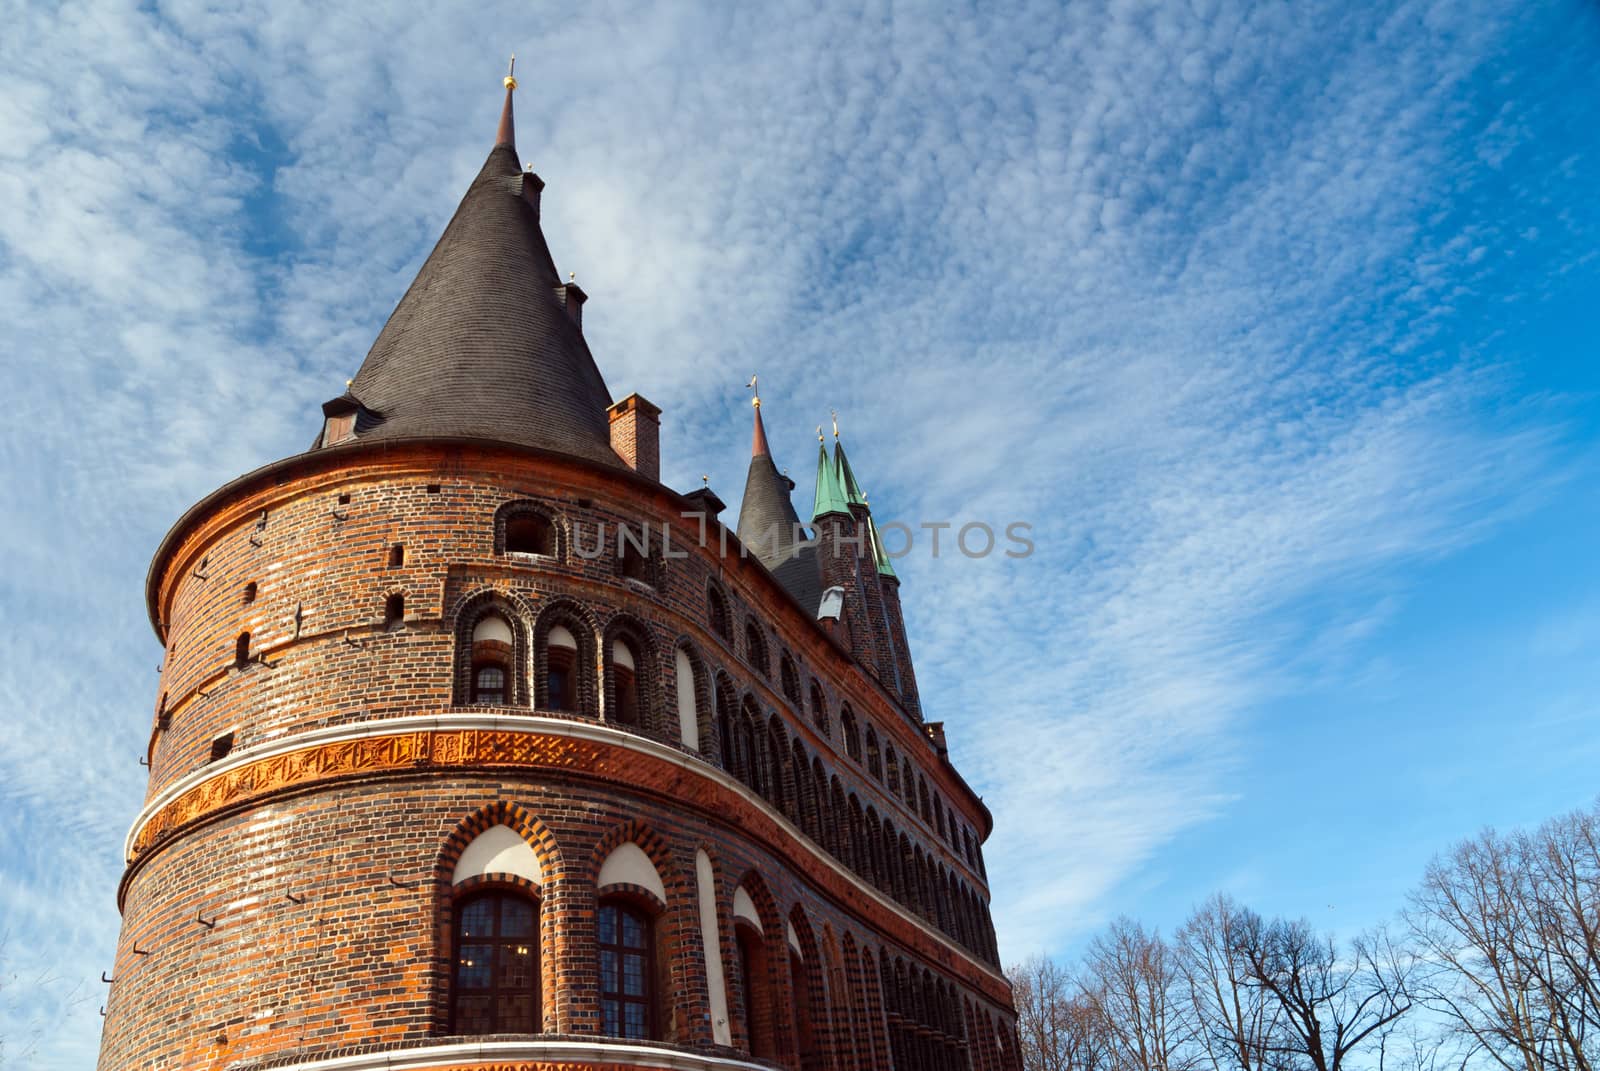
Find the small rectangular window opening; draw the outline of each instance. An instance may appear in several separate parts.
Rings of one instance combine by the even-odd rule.
[[[342,505],[350,504],[351,499],[350,493],[341,493],[338,497],[338,503]]]
[[[426,489],[428,494],[437,494],[441,492],[441,484],[429,484]]]
[[[234,742],[234,733],[230,731],[215,738],[212,742],[210,750],[210,762],[216,762],[227,756],[231,752]]]
[[[388,564],[390,568],[397,568],[403,566],[404,562],[405,552],[403,544],[396,543],[391,546],[389,552]]]

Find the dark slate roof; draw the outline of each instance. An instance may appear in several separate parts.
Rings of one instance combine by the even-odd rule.
[[[801,606],[810,617],[815,618],[819,608],[823,588],[821,570],[821,563],[818,559],[819,545],[814,539],[799,546],[793,558],[778,562],[769,568],[777,580]]]
[[[564,453],[607,465],[625,467],[611,447],[606,410],[613,400],[579,330],[557,296],[560,280],[539,225],[536,207],[522,193],[525,181],[537,198],[538,178],[524,175],[514,147],[503,143],[494,148],[420,272],[388,320],[349,389],[374,419],[358,422],[356,440],[458,437],[483,438]]]
[[[811,615],[815,615],[821,595],[821,576],[814,543],[805,540],[791,497],[795,484],[779,471],[770,455],[758,402],[755,411],[751,459],[736,533],[746,549],[765,565],[778,581]]]
[[[798,542],[794,534],[799,521],[791,500],[792,482],[778,471],[770,455],[764,452],[751,458],[737,529],[739,540],[771,568],[773,562],[787,558]],[[776,538],[767,538],[769,530],[775,532]]]

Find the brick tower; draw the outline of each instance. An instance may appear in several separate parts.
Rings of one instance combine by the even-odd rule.
[[[1019,1067],[1009,986],[999,970],[980,848],[992,819],[947,759],[941,726],[922,722],[893,574],[841,449],[821,453],[813,535],[801,528],[756,412],[750,473],[737,535],[723,528],[712,492],[678,493],[659,482],[658,409],[636,394],[614,402],[583,338],[583,291],[561,280],[539,227],[541,180],[521,167],[514,145],[510,76],[496,146],[345,393],[325,404],[313,447],[226,484],[189,510],[162,541],[147,577],[148,610],[165,652],[151,741],[148,797],[129,834],[118,902],[123,918],[99,1062],[105,1070],[210,1068],[407,1069],[756,1068],[1010,1071]]]

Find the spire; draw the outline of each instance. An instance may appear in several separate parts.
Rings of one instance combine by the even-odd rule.
[[[496,146],[502,145],[515,148],[513,113],[513,92],[518,84],[514,76],[515,55],[511,55],[507,76],[502,80],[505,88],[505,97],[496,137]]]
[[[893,568],[891,561],[884,548],[882,538],[875,521],[869,511],[867,517],[872,545],[875,557],[877,572],[881,577],[899,580]]]
[[[866,500],[855,478],[841,442],[835,441],[835,463],[837,471],[837,481],[848,505],[866,505]]]
[[[813,521],[830,513],[850,514],[849,506],[844,493],[839,483],[836,466],[830,461],[820,426],[818,430],[819,454],[813,515]]]
[[[841,442],[836,410],[832,414],[832,427],[835,444],[835,464],[838,485],[849,506],[866,505],[865,498],[853,474]]]
[[[820,574],[813,544],[808,540],[791,501],[795,483],[778,470],[768,448],[761,413],[759,395],[752,400],[755,413],[752,452],[736,533],[746,550],[760,561],[783,587],[804,607],[814,611],[821,596]],[[756,390],[756,380],[753,376],[748,388]]]
[[[747,388],[755,392],[752,401],[754,413],[754,421],[751,457],[771,456],[761,414],[761,402],[758,385],[758,377],[753,374]]]
[[[578,325],[563,303],[560,278],[539,225],[539,178],[523,171],[514,147],[507,141],[494,147],[434,248],[378,336],[356,376],[350,391],[370,414],[356,423],[355,439],[482,439],[562,453],[613,468],[624,464],[611,446],[607,410],[613,401]],[[509,102],[501,134],[509,134]],[[513,78],[507,75],[507,102]]]

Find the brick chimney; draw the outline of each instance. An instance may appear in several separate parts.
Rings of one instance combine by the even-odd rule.
[[[630,468],[653,480],[660,480],[659,423],[660,408],[635,392],[608,408],[611,446]],[[568,285],[567,290],[576,290],[575,285]]]

